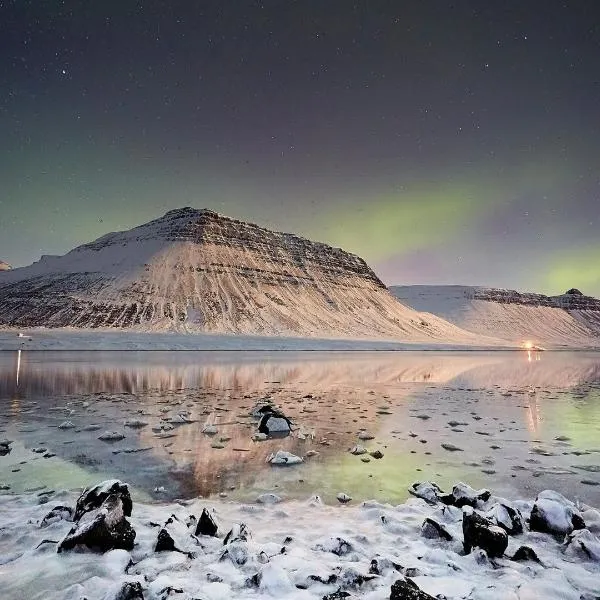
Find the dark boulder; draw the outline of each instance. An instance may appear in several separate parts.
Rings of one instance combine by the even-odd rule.
[[[102,552],[115,549],[133,550],[136,533],[125,517],[122,499],[117,495],[109,495],[99,508],[86,512],[59,544],[58,552],[72,549],[78,546],[85,546],[92,550]]]
[[[155,547],[155,552],[171,551],[172,552],[180,552],[192,557],[192,553],[190,552],[190,548],[195,540],[192,537],[191,533],[186,524],[180,521],[175,515],[171,515],[166,521],[159,531],[157,537],[157,541]]]
[[[4,456],[8,455],[11,451],[11,447],[12,441],[8,440],[3,440],[1,441],[0,442],[0,456]]]
[[[398,579],[391,587],[390,600],[436,600],[436,598],[421,590],[414,582],[409,579]]]
[[[205,507],[202,512],[195,531],[195,535],[202,535],[216,537],[218,530],[218,526],[214,518]]]
[[[546,490],[538,494],[530,516],[530,530],[546,533],[563,536],[571,533],[572,531],[585,528],[585,524],[575,505],[560,494],[551,490]]]
[[[452,541],[453,537],[450,533],[446,528],[446,527],[433,519],[428,517],[423,523],[421,529],[421,535],[428,539],[442,539],[448,541]]]
[[[114,600],[144,600],[143,592],[142,587],[140,583],[136,581],[132,582],[126,582],[122,584],[122,585],[114,597]]]
[[[322,600],[347,600],[345,599],[351,598],[351,594],[349,592],[338,589],[337,591],[323,596]]]
[[[527,546],[520,546],[513,556],[511,560],[519,562],[526,561],[532,561],[541,564],[541,562],[533,549]]]
[[[287,418],[282,412],[271,409],[262,414],[258,427],[258,432],[268,435],[284,436],[289,434],[291,432],[292,424],[289,418]]]
[[[117,480],[107,480],[89,488],[86,488],[77,500],[74,517],[74,521],[78,521],[85,513],[93,510],[99,508],[110,495],[117,495],[122,501],[123,512],[125,516],[131,516],[132,510],[132,501],[127,484]]]
[[[478,547],[484,550],[490,558],[503,556],[508,544],[508,536],[505,530],[495,524],[491,521],[467,506],[463,510],[463,518],[462,525],[464,540],[464,551],[469,554],[474,547]]]

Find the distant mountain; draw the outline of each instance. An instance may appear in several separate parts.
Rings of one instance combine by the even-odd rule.
[[[275,232],[205,210],[184,208],[170,211],[162,217],[127,231],[107,234],[93,242],[79,246],[63,256],[45,256],[31,266],[12,270],[0,277],[0,325],[22,327],[134,328],[138,330],[161,331],[242,333],[247,334],[387,338],[409,341],[486,344],[483,340],[431,315],[422,315],[398,302],[361,258],[345,251],[289,234]]]
[[[7,271],[11,270],[12,267],[7,263],[3,261],[0,260],[0,271]]]
[[[560,296],[549,296],[533,293],[522,293],[512,290],[465,286],[438,286],[416,285],[412,286],[391,286],[390,290],[402,303],[416,310],[430,312],[462,328],[472,332],[518,342],[531,341],[536,344],[554,346],[600,347],[600,300],[584,295],[577,289],[572,289]]]

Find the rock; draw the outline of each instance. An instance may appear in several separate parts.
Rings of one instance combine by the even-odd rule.
[[[489,490],[485,489],[477,491],[472,488],[463,482],[458,482],[453,488],[452,493],[440,496],[441,502],[461,508],[464,506],[472,506],[474,509],[479,501],[485,502],[490,498],[491,494]]]
[[[215,537],[217,536],[218,526],[214,518],[208,510],[205,507],[202,512],[196,528],[195,535],[197,536],[201,535]]]
[[[236,541],[240,541],[247,542],[251,536],[250,532],[245,523],[241,523],[237,524],[234,524],[231,529],[226,536],[223,543],[226,545]]]
[[[1,441],[0,442],[0,456],[4,456],[8,455],[11,451],[10,445],[11,447],[12,441],[10,440],[3,440]]]
[[[98,437],[99,440],[109,442],[121,441],[121,440],[125,439],[125,435],[121,433],[114,431],[106,431]]]
[[[486,513],[486,517],[505,530],[510,535],[518,535],[523,533],[523,517],[519,510],[509,504],[500,502],[493,505],[491,509]]]
[[[130,419],[132,420],[126,420],[124,424],[124,426],[134,429],[140,429],[145,427],[148,426],[148,423],[142,420],[134,419]]]
[[[371,440],[375,438],[375,436],[370,433],[366,431],[360,431],[358,434],[358,439],[362,440],[363,441]]]
[[[338,556],[345,556],[354,550],[352,544],[346,540],[340,537],[330,537],[316,544],[314,549],[324,552],[330,552]]]
[[[356,445],[349,450],[350,453],[357,456],[367,454],[368,450],[362,446],[358,445]]]
[[[530,530],[559,535],[563,535],[570,534],[573,530],[585,528],[585,524],[575,505],[560,494],[551,490],[545,490],[538,495],[530,515]]]
[[[434,597],[422,591],[414,582],[409,579],[400,579],[391,585],[391,592],[389,598],[391,600],[437,600]]]
[[[126,518],[122,498],[117,494],[110,494],[104,501],[100,507],[84,513],[77,523],[59,544],[58,552],[72,549],[78,546],[85,546],[92,550],[103,552],[114,549],[133,550],[136,533]]]
[[[337,591],[326,595],[322,597],[322,600],[344,600],[351,597],[351,595],[349,592],[343,591],[339,588]]]
[[[568,553],[580,559],[589,560],[596,562],[600,562],[600,540],[587,529],[578,529],[569,534],[565,543]]]
[[[124,582],[114,596],[111,596],[110,600],[144,600],[143,591],[140,583],[136,581],[131,582]]]
[[[345,504],[351,501],[352,497],[342,492],[339,492],[336,497],[339,502],[343,504]]]
[[[371,457],[372,457],[375,459],[379,459],[383,458],[384,454],[379,450],[376,450],[369,453]]]
[[[57,522],[61,520],[71,520],[73,515],[73,509],[69,507],[65,506],[56,506],[43,518],[40,524],[40,527],[45,527],[53,523]]]
[[[428,539],[442,539],[448,541],[452,541],[453,537],[443,525],[431,518],[426,518],[422,525],[421,530],[421,535]]]
[[[352,567],[350,567],[343,570],[338,580],[342,588],[358,589],[366,582],[373,580],[375,577],[374,573],[365,575]]]
[[[157,541],[154,550],[156,552],[169,551],[180,552],[191,556],[191,549],[193,540],[186,524],[180,521],[175,515],[171,515],[166,521],[159,531],[157,537]]]
[[[537,555],[533,549],[527,546],[520,546],[513,556],[511,560],[519,562],[522,561],[532,561],[541,564],[541,563]]]
[[[216,435],[218,432],[218,428],[213,424],[207,424],[203,426],[202,431],[205,435]]]
[[[278,450],[277,453],[269,455],[266,462],[267,462],[273,465],[279,465],[283,466],[292,465],[298,464],[303,462],[302,458],[288,452],[282,450]]]
[[[268,563],[263,567],[258,575],[260,591],[265,592],[275,598],[281,598],[297,590],[292,583],[287,572],[282,568],[271,563]]]
[[[67,420],[68,421],[65,421],[59,425],[58,424],[58,429],[65,430],[71,429],[75,428],[75,426],[71,421]]]
[[[415,482],[410,486],[408,490],[411,495],[418,497],[433,505],[439,502],[444,493],[436,483],[432,482]]]
[[[441,447],[448,451],[453,452],[459,451],[463,451],[463,449],[456,446],[450,443],[443,443],[442,442]]]
[[[463,508],[463,518],[462,525],[464,540],[464,549],[466,553],[470,553],[473,548],[478,547],[486,551],[490,558],[498,557],[502,556],[508,545],[508,536],[505,530],[495,524],[491,521],[475,511],[470,505]]]
[[[258,432],[268,435],[277,434],[288,434],[291,432],[292,424],[289,418],[288,418],[282,413],[272,409],[263,414],[258,425]]]
[[[132,510],[132,502],[127,483],[123,483],[119,480],[106,480],[94,486],[85,489],[76,502],[75,512],[73,518],[76,522],[87,512],[99,508],[110,495],[117,495],[122,501],[123,511],[125,516],[131,516]]]
[[[270,505],[279,503],[283,500],[281,497],[273,493],[264,493],[257,497],[256,501],[261,504],[265,504]]]

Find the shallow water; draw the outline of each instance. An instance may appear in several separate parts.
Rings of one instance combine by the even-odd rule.
[[[0,437],[13,440],[11,453],[0,458],[0,485],[10,485],[10,492],[73,488],[108,477],[120,477],[135,486],[138,497],[162,500],[221,494],[231,498],[250,499],[267,490],[286,497],[306,497],[315,491],[331,501],[340,490],[357,499],[372,498],[395,503],[407,498],[406,487],[415,480],[430,479],[445,487],[460,479],[510,497],[531,497],[543,489],[552,488],[596,506],[600,505],[600,354],[587,353],[463,352],[324,352],[21,352],[0,352]],[[252,407],[269,398],[293,420],[295,431],[287,438],[253,442],[257,421],[249,416]],[[291,467],[272,467],[264,459],[279,448],[307,458],[303,464]],[[151,428],[184,410],[191,421],[159,435]],[[383,452],[383,458],[366,461],[347,452],[355,444]],[[125,434],[122,441],[107,442],[97,439],[106,430]],[[141,419],[149,424],[139,430],[123,426],[127,419]],[[206,421],[216,422],[218,433],[212,437],[201,432]],[[364,429],[375,437],[362,443],[356,435]],[[68,420],[74,428],[57,427]]]

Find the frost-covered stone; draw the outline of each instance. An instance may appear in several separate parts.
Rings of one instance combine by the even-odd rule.
[[[368,450],[364,447],[360,445],[355,445],[348,451],[352,454],[358,456],[362,455],[367,454]]]
[[[116,592],[110,591],[106,594],[103,600],[144,600],[143,590],[141,584],[135,580],[130,582],[125,582],[118,588]]]
[[[472,487],[462,482],[458,482],[453,488],[451,493],[441,496],[441,500],[445,503],[461,508],[464,506],[470,506],[474,508],[477,506],[478,502],[484,502],[488,500],[491,494],[489,490],[485,489],[476,491]]]
[[[274,454],[270,454],[266,461],[273,465],[278,465],[282,466],[293,465],[298,464],[303,462],[302,458],[286,451],[279,450]]]
[[[85,489],[77,500],[73,520],[77,521],[87,512],[100,507],[109,495],[116,495],[122,500],[123,512],[126,517],[131,515],[133,506],[129,490],[128,485],[118,480],[107,480]]]
[[[110,494],[99,508],[84,513],[77,523],[59,544],[58,549],[59,553],[66,550],[70,550],[78,546],[84,546],[95,551],[104,552],[114,549],[132,550],[136,535],[135,531],[125,517],[122,499],[118,494]]]
[[[261,504],[268,504],[266,505],[276,504],[282,502],[282,498],[276,494],[272,493],[264,493],[257,497],[256,501]]]
[[[525,546],[520,546],[517,550],[513,556],[511,560],[519,562],[524,561],[531,561],[541,563],[535,551],[531,547]]]
[[[565,543],[567,548],[568,553],[584,560],[591,560],[596,562],[600,562],[600,539],[586,529],[573,530],[568,536]]]
[[[583,529],[585,524],[579,512],[573,503],[560,494],[551,490],[546,490],[538,494],[530,516],[530,528],[535,531],[560,535],[565,535],[570,533],[576,529]]]
[[[57,522],[61,520],[71,520],[73,515],[73,510],[71,507],[63,506],[56,506],[43,518],[40,524],[40,527],[45,527],[53,523]]]
[[[244,523],[237,523],[233,525],[231,530],[226,535],[223,543],[226,545],[236,541],[242,541],[247,542],[251,538],[251,534],[246,524]]]
[[[508,545],[508,536],[505,530],[498,526],[488,519],[478,513],[470,506],[463,507],[463,520],[462,525],[464,540],[464,551],[469,554],[474,547],[478,547],[484,550],[491,558],[502,556]]]
[[[440,487],[435,482],[415,482],[408,489],[409,493],[424,500],[430,504],[435,504],[439,502],[444,493]]]
[[[339,493],[338,493],[336,497],[339,502],[343,504],[345,504],[351,501],[352,497],[345,493],[341,492]]]
[[[428,517],[423,523],[421,529],[421,535],[428,539],[442,539],[448,541],[452,541],[453,537],[446,527],[433,519]]]
[[[157,536],[157,540],[154,548],[155,552],[161,552],[165,551],[178,552],[185,554],[189,554],[194,550],[196,545],[190,534],[189,529],[185,523],[178,519],[175,515],[171,515],[160,529]]]
[[[392,600],[436,600],[434,597],[421,590],[414,582],[409,579],[400,579],[392,584],[389,599]]]
[[[517,535],[523,533],[523,524],[524,520],[520,511],[516,508],[505,502],[498,502],[493,505],[490,510],[486,513],[486,517],[501,527],[510,535]]]
[[[338,556],[344,556],[350,554],[354,549],[353,545],[348,541],[340,537],[331,537],[323,540],[315,545],[315,549],[325,552],[330,552]]]
[[[75,428],[75,424],[68,420],[67,420],[58,425],[58,429],[65,430],[71,429]]]

